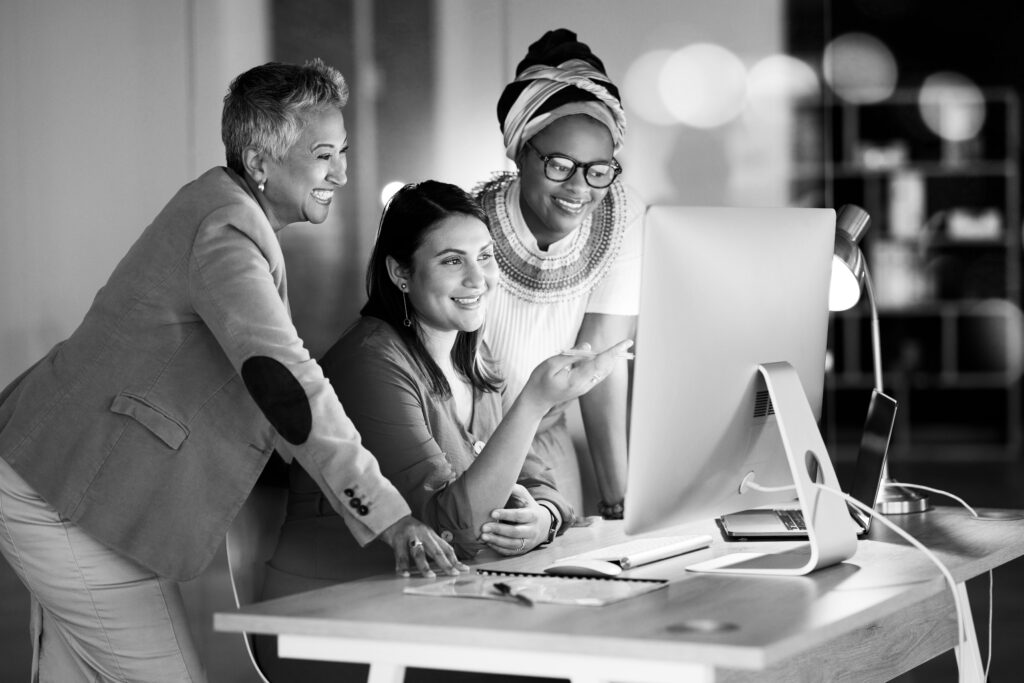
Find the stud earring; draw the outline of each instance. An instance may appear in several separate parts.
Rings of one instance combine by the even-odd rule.
[[[258,188],[260,192],[264,192],[265,190],[266,181],[265,180],[261,180],[258,185]]]

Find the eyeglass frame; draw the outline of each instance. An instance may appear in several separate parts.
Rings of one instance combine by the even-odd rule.
[[[584,179],[587,185],[594,189],[607,189],[624,170],[620,162],[614,158],[605,160],[583,163],[567,155],[559,153],[543,154],[533,145],[532,141],[527,140],[524,144],[534,151],[543,164],[544,174],[547,179],[553,182],[563,183],[572,179],[578,170],[582,169]],[[606,186],[596,186],[592,184],[587,172],[590,168],[597,165],[608,165],[613,171],[611,179]],[[548,161],[554,158],[564,159],[572,163],[572,168],[568,175],[562,179],[552,178],[548,172]]]

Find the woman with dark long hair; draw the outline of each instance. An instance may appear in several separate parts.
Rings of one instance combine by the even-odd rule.
[[[572,511],[556,488],[547,468],[527,453],[540,421],[552,406],[585,393],[605,378],[631,341],[620,342],[592,359],[560,354],[539,363],[506,413],[502,415],[502,381],[481,340],[487,304],[497,280],[497,267],[485,214],[469,194],[452,184],[427,181],[403,187],[386,206],[367,273],[367,301],[361,317],[321,359],[321,366],[383,472],[406,498],[415,515],[453,545],[461,558],[471,558],[487,546],[504,555],[518,555],[550,541],[573,522]],[[393,560],[379,543],[358,552],[342,531],[342,521],[324,500],[313,480],[293,464],[288,518],[268,570],[265,599],[388,571]],[[302,679],[293,663],[260,657],[273,680]],[[261,651],[269,651],[273,644],[260,640]]]

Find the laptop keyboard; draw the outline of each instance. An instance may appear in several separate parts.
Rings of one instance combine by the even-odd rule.
[[[802,509],[776,509],[775,512],[788,530],[806,530]]]

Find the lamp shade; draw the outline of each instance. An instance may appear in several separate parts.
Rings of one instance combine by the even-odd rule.
[[[859,245],[870,224],[870,217],[864,209],[855,205],[847,204],[840,208],[837,213],[835,241],[829,297],[829,308],[833,311],[847,310],[857,303],[864,281],[866,270],[864,257]]]

